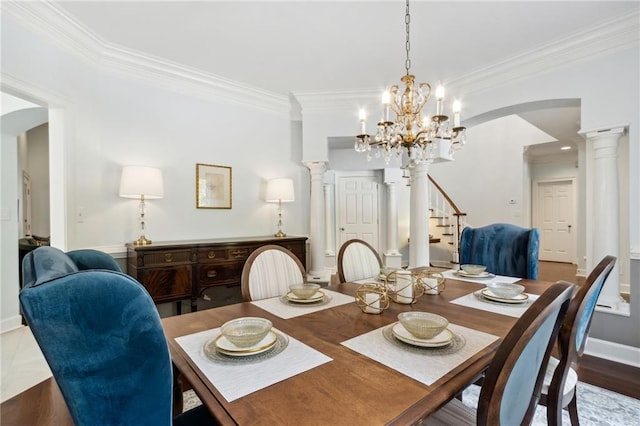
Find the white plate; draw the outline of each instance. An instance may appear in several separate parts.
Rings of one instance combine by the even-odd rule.
[[[509,303],[516,304],[523,303],[527,301],[529,297],[526,293],[522,293],[517,296],[513,298],[506,298],[500,297],[496,295],[487,288],[480,290],[483,297],[489,300],[505,303]]]
[[[486,271],[485,271],[479,274],[470,274],[465,272],[465,271],[460,270],[454,272],[456,275],[467,278],[491,278],[496,276]]]
[[[450,344],[454,337],[453,333],[448,328],[436,336],[430,339],[421,339],[414,336],[409,332],[405,328],[399,321],[392,328],[392,333],[397,339],[409,344],[422,347],[441,347]]]
[[[305,299],[301,299],[291,292],[286,293],[286,297],[290,302],[299,303],[314,303],[319,302],[324,298],[325,294],[321,291],[319,289],[314,295],[309,298]]]
[[[213,342],[215,346],[216,350],[224,354],[232,356],[245,356],[258,354],[270,349],[276,342],[277,336],[273,331],[269,331],[269,333],[258,343],[249,347],[240,348],[232,343],[224,336],[222,334],[216,338]]]

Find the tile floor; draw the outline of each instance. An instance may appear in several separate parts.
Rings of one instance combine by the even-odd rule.
[[[50,377],[52,374],[29,328],[22,325],[20,328],[0,334],[0,371],[1,375],[0,388],[0,402],[3,402]]]

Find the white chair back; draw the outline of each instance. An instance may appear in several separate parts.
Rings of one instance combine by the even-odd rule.
[[[379,256],[371,247],[363,242],[352,241],[351,243],[347,242],[341,258],[339,259],[344,277],[344,281],[348,282],[375,277],[380,273],[381,263]]]
[[[300,283],[304,282],[304,270],[300,262],[292,253],[285,249],[278,246],[279,247],[262,250],[253,258],[249,258],[243,270],[243,276],[242,280],[243,290],[243,295],[246,300],[258,300],[283,295],[287,293],[291,284]]]

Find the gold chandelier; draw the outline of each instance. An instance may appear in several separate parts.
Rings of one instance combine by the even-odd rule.
[[[383,157],[387,165],[393,157],[400,158],[405,147],[410,161],[414,163],[427,161],[431,162],[439,158],[451,161],[454,151],[464,146],[466,139],[465,132],[466,128],[460,125],[461,103],[456,99],[452,105],[453,123],[450,123],[449,117],[443,112],[444,94],[444,87],[440,85],[435,90],[436,104],[435,114],[431,117],[422,114],[422,110],[429,100],[432,90],[431,85],[427,83],[415,84],[415,76],[410,73],[411,62],[410,55],[410,21],[409,0],[407,0],[405,17],[406,35],[406,58],[405,65],[406,73],[401,79],[405,87],[401,91],[398,85],[394,85],[382,94],[383,117],[377,124],[376,134],[372,137],[366,133],[366,112],[360,109],[360,132],[357,136],[354,148],[358,152],[367,152],[367,160]],[[390,108],[397,114],[395,122],[389,119]],[[372,155],[372,147],[376,148]]]

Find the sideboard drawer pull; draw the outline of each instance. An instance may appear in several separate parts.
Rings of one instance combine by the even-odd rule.
[[[171,253],[167,253],[163,256],[165,257],[165,261],[169,263],[170,262],[172,262],[173,258],[172,259],[172,255]]]
[[[241,257],[246,255],[247,253],[247,249],[235,249],[237,250],[232,250],[229,252],[231,257]]]
[[[207,257],[210,259],[214,259],[216,256],[215,251],[212,250],[208,252]]]
[[[207,271],[207,277],[209,278],[213,278],[217,276],[217,272],[214,270],[209,270],[211,271]]]

